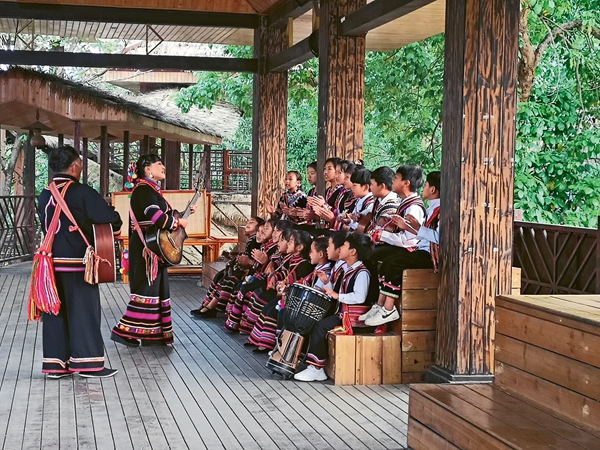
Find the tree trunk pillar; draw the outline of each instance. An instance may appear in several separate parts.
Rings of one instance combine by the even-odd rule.
[[[254,74],[253,91],[253,109],[252,170],[253,174],[252,185],[252,200],[251,207],[252,215],[265,215],[265,201],[275,203],[284,188],[284,181],[286,170],[287,112],[288,88],[288,72],[278,73],[267,73],[267,57],[277,53],[287,48],[286,30],[267,27],[267,18],[263,15],[260,19],[260,26],[255,30],[254,45],[254,55],[259,61],[259,72]]]
[[[123,131],[123,166],[122,170],[123,184],[127,183],[128,172],[128,168],[130,161],[130,135],[129,131]]]
[[[317,154],[318,170],[322,170],[327,159],[335,156],[352,161],[363,158],[364,122],[364,85],[366,48],[364,35],[357,37],[343,37],[338,35],[338,27],[341,18],[365,5],[367,0],[322,0],[320,8],[319,29],[319,79],[318,134]],[[318,192],[324,192],[324,180],[319,176]]]
[[[437,331],[436,364],[428,374],[432,382],[488,382],[494,378],[495,299],[498,294],[511,294],[514,162],[516,124],[519,0],[447,0],[441,197],[441,257],[440,298]]]

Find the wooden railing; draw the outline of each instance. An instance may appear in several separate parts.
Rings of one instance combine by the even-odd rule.
[[[547,225],[527,222],[515,222],[513,254],[513,265],[522,269],[522,286],[521,290],[523,294],[581,294],[600,293],[600,249],[597,243],[600,234],[600,230],[594,229]]]
[[[38,216],[36,212],[36,198],[33,196],[0,196],[0,265],[27,259],[31,258],[36,249],[39,244],[40,228],[38,222]]]

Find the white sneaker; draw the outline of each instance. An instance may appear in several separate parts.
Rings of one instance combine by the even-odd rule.
[[[371,307],[371,309],[357,318],[360,321],[365,321],[379,312],[379,310],[383,308],[376,303]]]
[[[318,368],[312,365],[308,365],[307,369],[294,375],[294,379],[300,381],[310,382],[315,381],[324,381],[328,378],[323,368]]]
[[[390,312],[383,307],[381,307],[379,311],[373,316],[364,321],[366,326],[377,326],[400,319],[400,314],[395,306]]]

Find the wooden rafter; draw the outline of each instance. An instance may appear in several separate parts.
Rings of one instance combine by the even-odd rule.
[[[21,65],[29,66],[34,65],[47,66],[80,67],[115,68],[127,69],[131,68],[142,69],[158,69],[204,71],[241,72],[255,73],[259,67],[256,59],[208,57],[192,57],[120,54],[96,54],[61,52],[27,51],[0,51],[0,59],[4,64]]]
[[[374,0],[373,2],[346,16],[341,23],[339,27],[339,34],[345,36],[359,36],[364,34],[371,30],[415,11],[433,2],[435,0]]]
[[[86,6],[39,3],[24,3],[9,1],[0,1],[0,16],[6,18],[71,21],[80,22],[93,22],[166,25],[223,27],[234,28],[248,28],[253,29],[258,26],[258,14],[252,14],[178,10],[146,9],[141,13],[139,8],[119,8],[95,6]]]

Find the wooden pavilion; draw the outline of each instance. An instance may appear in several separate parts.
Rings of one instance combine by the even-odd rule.
[[[356,160],[362,156],[363,144],[365,50],[370,49],[390,49],[446,30],[446,40],[443,121],[441,256],[436,361],[430,372],[431,380],[441,383],[481,383],[493,381],[495,364],[496,298],[511,293],[515,127],[520,2],[516,0],[449,0],[445,2],[426,0],[265,0],[39,0],[35,4],[16,1],[0,1],[0,30],[15,30],[15,24],[66,36],[126,37],[131,30],[148,35],[148,25],[159,38],[219,43],[254,44],[254,58],[177,58],[148,55],[90,55],[26,51],[0,52],[0,61],[16,64],[70,65],[95,67],[243,71],[254,73],[253,126],[253,212],[260,212],[265,199],[273,199],[281,189],[286,166],[287,69],[319,54],[319,78],[318,159],[320,167],[330,155]],[[432,441],[440,437],[413,421],[409,428]],[[512,312],[523,308],[502,302],[502,324],[505,328]],[[441,392],[439,403],[450,394]],[[311,11],[310,28],[305,17]],[[420,406],[426,409],[419,393]]]

